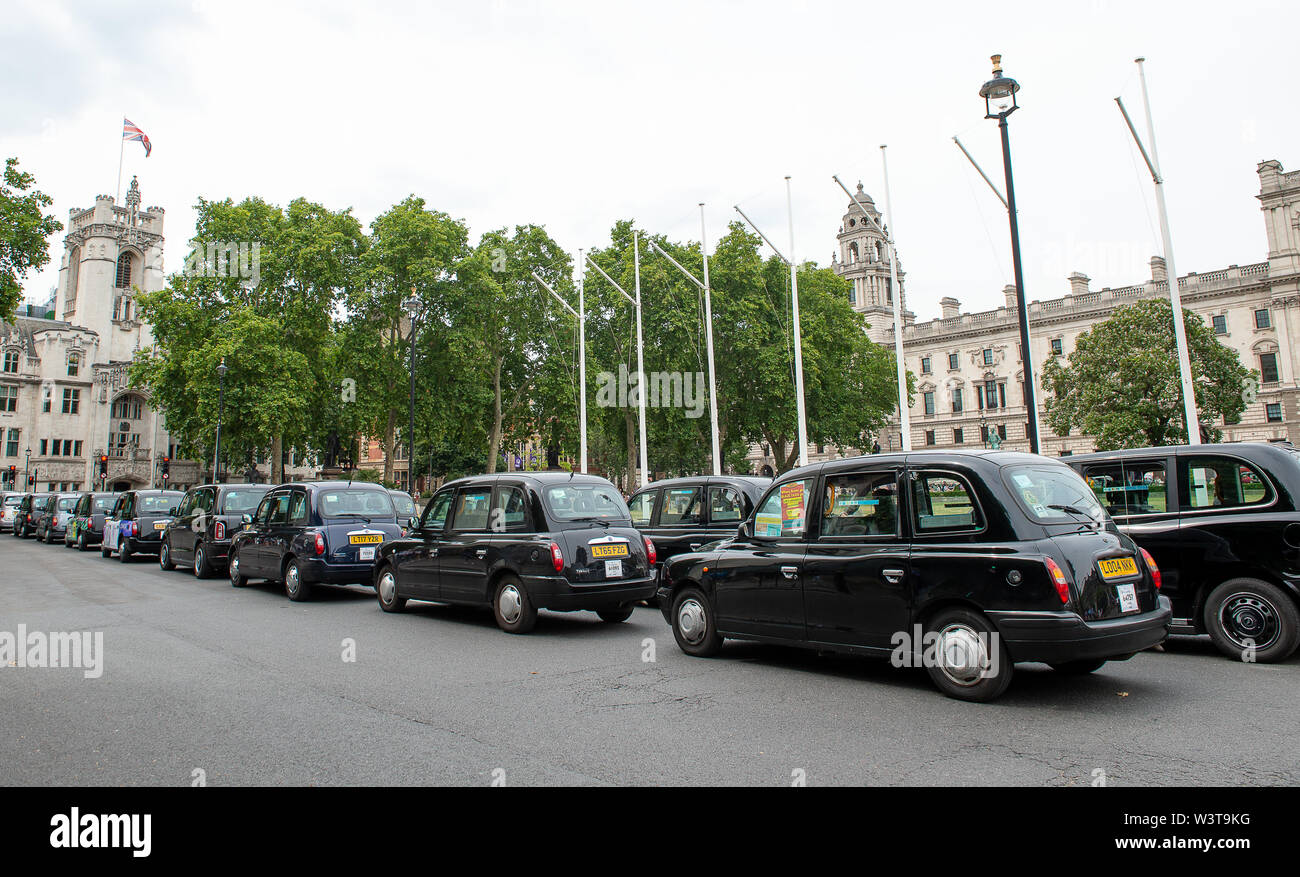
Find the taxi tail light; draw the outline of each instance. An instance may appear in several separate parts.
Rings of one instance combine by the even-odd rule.
[[[551,542],[550,545],[551,556],[554,570],[558,573],[562,573],[564,568],[564,557],[560,546],[555,542]]]
[[[1160,590],[1162,583],[1162,574],[1157,564],[1154,559],[1146,549],[1138,548],[1151,575],[1155,589]]]
[[[648,564],[653,565],[657,562],[657,550],[652,540],[647,536],[643,536],[647,557]]]
[[[314,546],[315,554],[318,556],[324,555],[326,550],[325,538],[321,532],[318,531],[314,533]]]
[[[224,540],[226,537],[226,526],[224,521],[217,521],[214,528],[214,538],[217,540]]]
[[[139,536],[139,529],[138,522],[132,520],[130,528],[132,536]]]
[[[1070,599],[1070,592],[1069,581],[1062,569],[1052,558],[1048,557],[1044,561],[1052,581],[1063,604],[1068,604]]]

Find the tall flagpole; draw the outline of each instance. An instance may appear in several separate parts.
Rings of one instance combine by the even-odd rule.
[[[115,207],[119,204],[121,197],[120,192],[124,153],[125,133],[123,128],[119,133],[120,148],[119,151],[119,167],[117,179],[115,202]]]
[[[895,246],[886,151],[886,145],[881,144],[882,169],[884,182],[886,241],[889,250],[892,293],[892,312],[894,323],[894,341],[899,399],[901,446],[903,452],[911,452],[910,412],[906,396],[906,372],[903,347],[902,295],[897,273],[897,255]]]
[[[643,359],[642,304],[639,267],[639,232],[634,229],[634,266],[638,367],[639,444],[639,486],[644,487],[649,483],[648,472],[647,428],[646,421],[646,376]]]
[[[787,198],[790,246],[790,268],[791,272],[795,370],[796,402],[798,425],[798,458],[800,466],[807,466],[807,433],[801,336],[800,312],[797,285],[797,264],[794,248],[794,235],[791,184],[791,177],[787,175],[785,179],[787,183]]]
[[[579,271],[577,282],[579,297],[579,304],[578,315],[580,334],[579,344],[581,397],[580,402],[580,470],[581,474],[587,474],[587,411],[586,388],[585,331],[585,308],[584,287],[585,265],[583,258],[583,250],[579,249]]]
[[[707,250],[707,239],[705,229],[704,204],[699,203],[701,218],[701,249],[703,260],[703,275],[704,285],[707,362],[710,399],[711,441],[714,476],[721,475],[722,471],[717,403],[711,298]]]

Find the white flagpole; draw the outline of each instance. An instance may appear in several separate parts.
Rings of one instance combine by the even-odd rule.
[[[716,385],[713,328],[707,249],[707,238],[705,228],[704,203],[699,204],[701,216],[701,249],[703,260],[703,270],[705,309],[707,363],[710,399],[711,441],[713,465],[713,472],[715,476],[722,474],[722,464],[720,456],[720,443],[716,394]]]
[[[579,307],[578,314],[580,333],[579,345],[580,365],[580,384],[581,388],[580,407],[580,470],[582,474],[588,474],[587,464],[588,451],[587,442],[586,363],[585,358],[585,304],[583,280],[585,275],[585,264],[583,260],[583,251],[579,249],[579,272],[577,282],[579,297]]]
[[[123,164],[125,139],[124,130],[119,132],[120,147],[119,152],[119,167],[117,179],[115,202],[115,207],[119,204],[121,197],[120,189]]]
[[[638,376],[639,438],[640,442],[639,451],[639,485],[644,488],[649,483],[648,474],[648,459],[646,413],[646,378],[643,359],[642,310],[639,266],[639,232],[634,229],[634,267],[637,334]]]
[[[790,176],[786,176],[790,248],[790,263],[792,291],[796,400],[798,424],[798,458],[800,467],[808,465],[807,450],[807,433],[801,336],[800,312],[797,285],[797,263],[795,257],[792,200]]]
[[[890,260],[890,268],[892,291],[892,314],[894,322],[894,343],[896,362],[899,402],[900,424],[903,452],[911,452],[910,411],[907,403],[906,382],[906,373],[903,346],[902,296],[897,273],[897,255],[894,243],[894,234],[886,153],[886,146],[882,144],[881,149],[883,178],[884,182],[886,239]]]

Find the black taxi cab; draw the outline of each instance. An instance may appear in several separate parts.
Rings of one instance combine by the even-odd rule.
[[[897,666],[924,667],[943,694],[983,702],[999,696],[1010,684],[1015,663],[1042,662],[1064,673],[1087,673],[1163,641],[1171,618],[1170,602],[1159,594],[1159,572],[1154,560],[1117,529],[1078,474],[1058,461],[1021,452],[951,452],[874,455],[815,464],[784,473],[766,492],[734,538],[712,550],[683,554],[663,565],[657,596],[681,650],[696,657],[716,654],[726,639],[752,640],[889,658]]]
[[[1285,443],[1247,442],[1121,450],[1068,457],[1064,461],[1080,472],[1121,531],[1154,556],[1163,574],[1163,591],[1171,600],[1174,616],[1172,635],[1207,634],[1223,654],[1256,664],[1284,661],[1300,647],[1300,451]]]
[[[509,633],[526,633],[535,626],[539,609],[562,611],[593,610],[605,622],[616,623],[629,619],[636,603],[654,594],[655,544],[632,527],[627,506],[614,484],[600,477],[563,472],[515,473],[464,478],[447,483],[433,495],[407,537],[384,543],[376,566],[375,584],[381,608],[391,613],[403,610],[409,600],[492,607],[498,627]]]
[[[771,478],[734,475],[673,478],[655,482],[635,492],[627,501],[633,525],[654,542],[660,564],[679,553],[697,550],[702,546],[734,535],[739,524],[749,516],[757,500],[771,482]]]

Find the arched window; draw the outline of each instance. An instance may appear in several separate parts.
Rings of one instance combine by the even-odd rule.
[[[117,263],[115,288],[126,289],[130,288],[132,279],[132,269],[133,257],[132,253],[128,251],[124,251],[119,256]]]
[[[849,246],[849,259],[850,263],[856,263],[859,258],[859,250],[857,242],[852,242]]]

